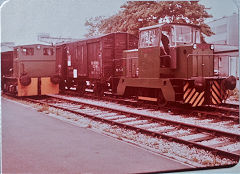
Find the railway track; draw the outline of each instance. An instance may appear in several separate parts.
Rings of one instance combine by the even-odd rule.
[[[232,108],[239,109],[239,104],[226,103],[222,103],[221,106],[222,107],[228,108]]]
[[[168,141],[175,142],[200,149],[203,149],[211,152],[216,155],[236,161],[238,161],[240,154],[240,148],[239,137],[240,133],[230,132],[192,124],[187,123],[180,121],[173,120],[166,118],[154,116],[153,114],[149,114],[140,112],[136,112],[135,110],[124,109],[116,107],[111,107],[107,104],[103,105],[97,103],[96,101],[88,102],[82,99],[74,100],[67,97],[62,97],[52,96],[45,99],[35,100],[37,99],[28,99],[29,101],[42,104],[48,105],[48,106],[67,111],[72,113],[91,118],[91,119],[107,123],[113,125],[117,125],[121,127],[152,136],[168,140]]]
[[[135,99],[130,99],[120,98],[116,96],[108,95],[107,94],[100,99],[104,101],[109,101],[126,105],[128,106],[141,107],[144,109],[152,109],[158,111],[162,111],[166,112],[170,111],[174,114],[179,114],[184,115],[188,117],[197,117],[201,119],[207,118],[216,120],[217,121],[232,121],[236,123],[239,123],[239,107],[238,105],[230,104],[226,104],[224,103],[220,106],[205,106],[197,108],[192,108],[187,105],[185,105],[178,103],[169,104],[169,105],[162,107],[157,106],[156,103],[153,102],[139,101]],[[94,96],[91,92],[87,91],[87,92],[83,97],[91,99],[93,98],[99,100],[99,97]],[[64,95],[65,94],[72,96],[77,96],[78,94],[74,91],[65,91]]]

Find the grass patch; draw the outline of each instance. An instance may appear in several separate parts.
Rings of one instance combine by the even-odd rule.
[[[90,122],[87,127],[88,128],[92,128],[92,126]]]
[[[236,87],[234,90],[229,91],[229,95],[233,100],[238,101],[239,101],[239,91]]]
[[[60,115],[59,111],[57,110],[55,114],[58,116]]]
[[[117,139],[119,140],[123,140],[121,136],[118,136]]]
[[[41,112],[49,112],[49,105],[45,104],[41,105],[39,109],[36,111]]]
[[[85,109],[85,107],[86,106],[82,105],[81,104],[80,109]]]

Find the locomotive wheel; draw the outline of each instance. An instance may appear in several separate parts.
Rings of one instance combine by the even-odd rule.
[[[64,81],[60,81],[59,83],[59,87],[60,91],[65,91],[65,82]]]
[[[95,96],[97,96],[98,92],[98,84],[96,83],[94,83],[94,86],[93,91]]]
[[[77,89],[79,95],[82,96],[84,95],[85,91],[85,82],[84,81],[80,81],[78,84]]]
[[[66,88],[67,86],[67,90],[71,90],[70,89],[73,85],[72,86],[72,81],[70,80],[67,80],[65,83]]]
[[[160,89],[158,93],[157,102],[158,106],[162,107],[167,105],[168,102],[167,101],[164,97],[162,92]]]
[[[104,93],[104,89],[102,84],[99,83],[95,83],[94,86],[94,92],[95,96],[102,97]]]

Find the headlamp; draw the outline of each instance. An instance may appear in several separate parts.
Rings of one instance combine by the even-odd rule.
[[[193,44],[193,49],[196,49],[197,48],[197,44]]]
[[[214,45],[212,43],[210,46],[211,51],[212,50],[214,49]]]

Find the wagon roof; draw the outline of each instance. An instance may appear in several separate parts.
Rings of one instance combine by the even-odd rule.
[[[71,43],[75,43],[81,41],[86,41],[90,40],[99,39],[106,36],[114,34],[130,34],[126,32],[113,32],[115,33],[111,33],[99,35],[91,37],[80,39],[78,39],[74,41],[69,41],[56,44],[57,45],[61,45]]]
[[[37,46],[41,46],[52,47],[52,45],[40,44],[29,44],[27,45],[20,45],[14,46],[14,48],[21,47],[26,47]]]
[[[176,25],[191,26],[196,28],[200,28],[200,26],[192,24],[184,23],[161,23],[156,25],[140,28],[139,31],[140,29],[140,31],[149,29],[162,27],[165,26]]]
[[[2,51],[1,54],[4,54],[13,53],[12,49],[11,51]]]

